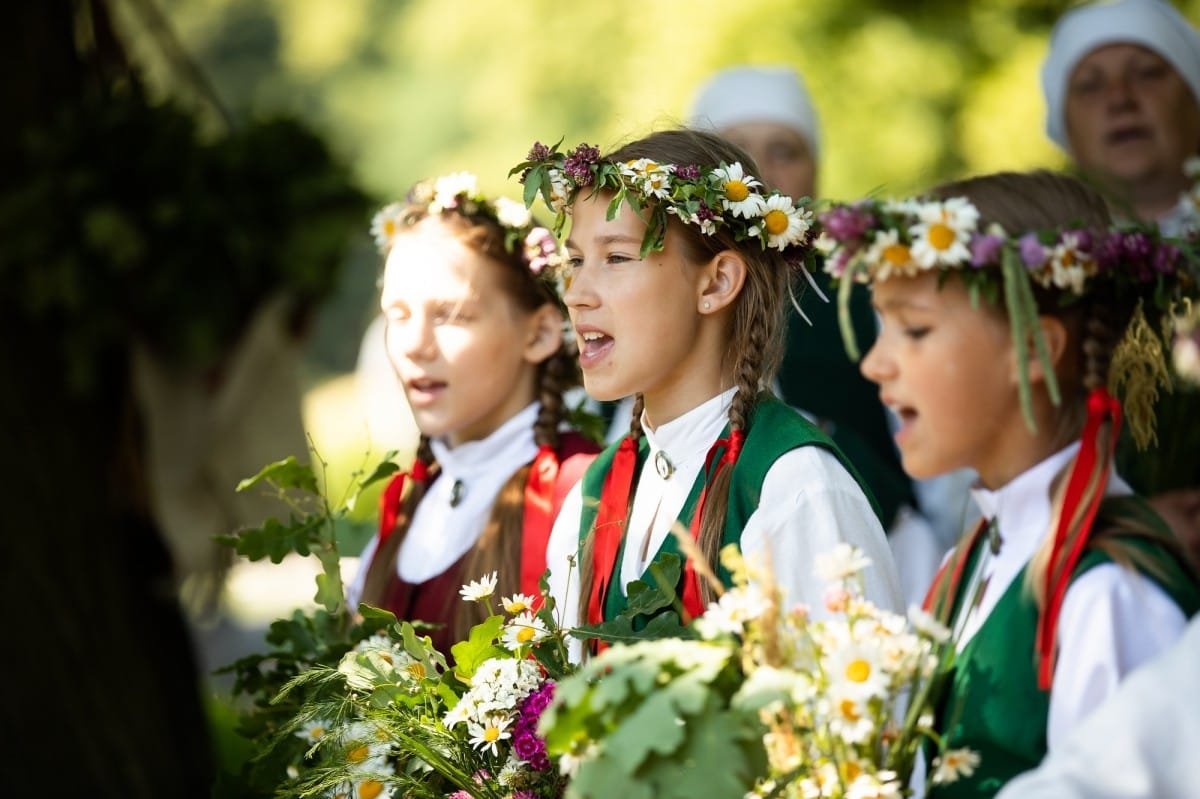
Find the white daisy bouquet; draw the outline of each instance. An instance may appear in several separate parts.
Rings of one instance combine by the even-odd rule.
[[[468,639],[452,646],[453,665],[410,623],[397,621],[386,611],[363,607],[366,619],[387,619],[385,630],[348,651],[336,667],[314,669],[292,681],[281,694],[302,691],[309,697],[287,730],[310,744],[304,764],[284,791],[293,795],[375,799],[395,796],[464,799],[555,799],[562,795],[566,781],[536,731],[539,717],[552,698],[556,681],[570,671],[563,632],[557,629],[544,590],[542,598],[519,594],[499,600],[500,609],[471,630]],[[496,574],[462,587],[464,600],[484,602],[491,611]]]
[[[784,610],[770,578],[751,582],[740,556],[729,548],[722,560],[735,576],[736,587],[727,591],[693,624],[699,638],[646,641],[610,648],[561,683],[541,725],[551,752],[559,754],[572,776],[567,797],[742,799],[746,797],[900,797],[906,795],[919,748],[928,740],[938,750],[930,708],[955,652],[949,631],[926,613],[914,608],[907,619],[880,609],[863,598],[861,572],[868,562],[860,551],[843,544],[818,564],[818,573],[830,583],[820,615],[805,606]],[[932,779],[942,783],[970,773],[978,761],[973,752],[942,752],[931,764]]]

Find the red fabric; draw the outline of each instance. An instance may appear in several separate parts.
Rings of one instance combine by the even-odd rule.
[[[716,469],[732,468],[738,457],[744,441],[744,433],[740,430],[733,430],[728,439],[719,439],[713,444],[708,453],[705,466],[706,482],[702,489],[692,521],[690,532],[693,541],[698,545],[708,485],[707,476],[716,452],[721,448],[725,450],[718,462]],[[705,610],[699,583],[692,558],[688,557],[685,563],[683,579],[683,604],[684,616],[682,620],[685,624],[702,614]]]
[[[616,558],[627,520],[632,483],[637,464],[637,443],[632,435],[627,435],[620,444],[602,489],[595,525],[593,558],[594,574],[588,602],[587,624],[600,624],[603,620],[604,602],[614,569]]]
[[[543,445],[533,461],[524,490],[524,517],[523,521],[520,588],[522,593],[535,597],[540,597],[538,583],[546,568],[546,550],[554,517],[554,489],[560,466],[557,454],[552,447]]]
[[[1113,427],[1109,451],[1102,454],[1106,462],[1111,462],[1113,448],[1119,433],[1121,417],[1120,403],[1102,387],[1092,391],[1087,400],[1087,419],[1082,436],[1082,444],[1070,474],[1045,579],[1046,606],[1039,618],[1037,641],[1039,659],[1038,680],[1040,690],[1049,690],[1052,682],[1056,653],[1056,631],[1062,604],[1073,571],[1087,542],[1103,493],[1103,484],[1098,488],[1084,511],[1081,528],[1073,541],[1066,540],[1071,521],[1083,501],[1083,495],[1097,462],[1097,435],[1102,424],[1111,418]]]
[[[988,525],[988,519],[981,519],[976,527],[959,546],[954,554],[942,564],[931,583],[922,605],[924,609],[932,614],[936,614],[938,610],[934,605],[941,585],[946,580],[951,581],[943,594],[951,605],[961,583],[963,571],[971,553]],[[947,607],[945,612],[950,613],[951,608]]]
[[[380,508],[379,543],[376,548],[382,547],[383,542],[394,532],[401,507],[404,488],[407,479],[411,477],[414,482],[423,483],[428,479],[428,466],[419,459],[414,462],[411,473],[402,471],[397,474],[390,480],[380,498]]]

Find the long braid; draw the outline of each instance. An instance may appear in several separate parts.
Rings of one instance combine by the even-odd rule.
[[[361,602],[376,606],[382,606],[385,589],[396,568],[398,553],[410,527],[415,509],[426,493],[428,483],[437,473],[437,464],[427,435],[421,434],[414,459],[424,465],[428,478],[425,482],[412,480],[402,499],[394,530],[375,552],[364,580]]]

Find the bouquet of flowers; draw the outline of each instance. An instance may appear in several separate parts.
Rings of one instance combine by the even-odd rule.
[[[294,795],[378,799],[394,796],[465,799],[558,799],[566,782],[536,732],[539,716],[552,699],[556,680],[569,671],[564,633],[555,626],[551,602],[541,597],[518,594],[501,600],[499,610],[471,630],[468,639],[452,646],[453,666],[410,622],[398,622],[389,612],[363,606],[364,619],[384,623],[381,632],[355,645],[336,666],[315,667],[293,679],[280,693],[281,701],[297,690],[307,698],[283,731],[308,743],[306,756],[285,791]],[[462,587],[464,600],[485,602],[491,612],[496,574]]]
[[[818,563],[818,573],[830,582],[821,619],[802,606],[784,612],[769,576],[750,582],[746,565],[732,548],[721,554],[737,583],[695,621],[697,640],[663,639],[610,648],[561,683],[541,725],[550,751],[559,755],[572,775],[568,797],[743,799],[747,795],[767,797],[898,797],[905,795],[919,748],[928,740],[938,749],[931,709],[955,652],[949,631],[925,612],[912,608],[908,620],[874,606],[862,596],[861,570],[869,563],[859,550],[843,545]],[[942,753],[932,762],[932,779],[941,783],[971,773],[979,758],[966,750]]]

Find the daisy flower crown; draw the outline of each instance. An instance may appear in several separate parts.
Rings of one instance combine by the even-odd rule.
[[[549,147],[537,142],[525,161],[510,170],[510,176],[520,172],[526,206],[531,206],[539,195],[556,215],[553,231],[560,236],[567,216],[580,191],[613,193],[607,212],[607,219],[614,219],[623,202],[629,204],[648,225],[640,249],[641,257],[662,249],[670,215],[710,236],[724,230],[736,241],[758,241],[763,249],[772,248],[783,252],[790,262],[811,265],[810,231],[815,221],[807,197],[796,201],[782,193],[768,190],[738,162],[705,169],[696,165],[658,163],[645,158],[619,163],[602,159],[598,148],[582,143],[569,153],[559,152],[559,143]]]
[[[1178,307],[1197,298],[1194,248],[1190,242],[1166,239],[1153,227],[1090,228],[1079,226],[1012,236],[995,223],[981,230],[979,210],[964,196],[939,200],[865,201],[833,205],[819,215],[819,233],[813,246],[824,258],[824,270],[839,283],[839,320],[848,354],[855,360],[859,355],[848,311],[851,285],[935,272],[942,279],[953,272],[964,282],[974,305],[983,297],[994,303],[1003,295],[1021,368],[1021,396],[1027,423],[1033,428],[1025,342],[1032,341],[1044,366],[1051,398],[1057,405],[1060,400],[1049,355],[1041,336],[1034,287],[1057,292],[1061,305],[1070,305],[1106,284],[1113,296],[1137,298],[1136,312],[1114,354],[1110,383],[1131,379],[1127,392],[1150,398],[1137,400],[1148,407],[1167,375],[1160,338],[1147,323],[1143,310],[1168,320]],[[1140,444],[1154,435],[1151,421],[1138,433],[1144,408],[1129,406],[1131,427]],[[1139,386],[1132,374],[1155,375],[1164,379]]]
[[[566,254],[554,234],[545,227],[538,225],[524,204],[502,196],[489,198],[478,189],[477,176],[467,172],[459,172],[420,182],[411,189],[405,202],[392,202],[376,213],[371,224],[370,231],[380,252],[386,254],[391,248],[396,236],[423,218],[422,210],[429,215],[456,213],[465,217],[485,217],[497,223],[504,231],[504,248],[510,253],[519,254],[535,277],[548,283],[556,298],[562,294],[557,283]]]

